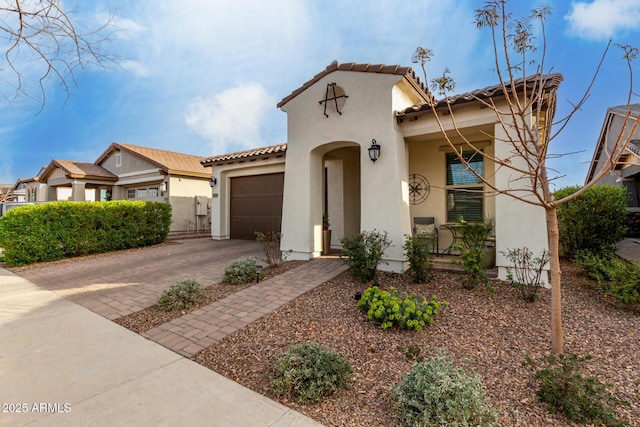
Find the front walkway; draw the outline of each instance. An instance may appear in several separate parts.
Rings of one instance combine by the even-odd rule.
[[[142,335],[186,357],[190,357],[228,335],[246,326],[259,318],[347,270],[347,266],[338,259],[321,258],[316,259],[282,274],[233,294],[228,297],[198,309],[186,315],[152,329]]]

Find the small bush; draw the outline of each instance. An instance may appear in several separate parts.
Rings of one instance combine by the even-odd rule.
[[[342,251],[341,259],[350,267],[352,275],[358,280],[363,283],[369,282],[375,278],[376,270],[384,252],[391,244],[388,238],[387,232],[380,233],[374,229],[372,232],[365,231],[356,235],[342,238],[341,242],[343,246]]]
[[[256,281],[256,273],[255,268],[258,261],[255,257],[235,261],[226,268],[224,273],[223,282],[227,284],[242,284]]]
[[[276,231],[272,231],[266,233],[256,232],[256,239],[261,245],[263,249],[266,259],[269,265],[274,266],[278,264],[282,261],[282,253],[280,249],[282,234]]]
[[[541,363],[542,368],[536,372],[535,378],[540,381],[540,388],[538,392],[538,397],[547,404],[547,409],[552,413],[561,413],[572,421],[584,424],[589,423],[610,426],[629,426],[626,422],[617,420],[614,408],[620,404],[626,405],[627,403],[613,397],[607,390],[608,385],[603,384],[595,377],[582,377],[580,364],[592,357],[579,357],[574,354],[561,355],[557,357],[552,354],[539,359],[540,364],[527,356],[524,364],[537,369]]]
[[[477,426],[490,427],[499,425],[496,412],[489,405],[480,376],[473,373],[467,373],[461,368],[455,366],[452,358],[442,351],[436,356],[428,358],[423,362],[414,364],[410,372],[404,379],[402,383],[394,387],[393,394],[399,414],[405,425],[414,427],[433,426]]]
[[[187,279],[178,282],[172,285],[162,293],[157,302],[157,305],[168,311],[177,311],[187,309],[196,304],[202,299],[203,293],[203,287],[196,281],[192,279]]]
[[[432,268],[431,260],[433,256],[431,249],[436,237],[434,234],[420,234],[416,236],[410,236],[406,235],[403,246],[404,251],[410,266],[410,273],[412,278],[415,283],[425,283]]]
[[[453,243],[453,248],[460,251],[462,261],[451,260],[453,263],[460,264],[463,268],[465,273],[460,279],[464,287],[468,289],[476,288],[481,282],[484,286],[488,286],[488,278],[484,262],[488,255],[486,244],[488,239],[493,232],[494,226],[492,219],[485,219],[474,222],[467,222],[461,216],[458,220],[459,232],[461,235],[461,241]]]
[[[626,229],[624,223],[627,212],[627,196],[625,188],[609,185],[598,185],[589,189],[578,198],[558,206],[557,211],[560,243],[565,255],[569,257],[574,257],[578,251],[588,251],[598,254],[613,254],[617,243],[624,238]],[[581,187],[574,186],[561,189],[554,194],[554,198],[558,200],[578,191]]]
[[[390,291],[381,291],[378,286],[374,286],[365,290],[360,300],[357,303],[357,307],[367,312],[368,318],[383,329],[387,329],[396,326],[406,329],[412,329],[419,331],[426,325],[431,324],[441,305],[448,306],[447,302],[439,302],[435,295],[430,302],[414,294],[401,298],[395,288],[391,286]]]
[[[311,343],[292,347],[277,357],[274,368],[276,373],[271,382],[274,392],[280,397],[292,398],[301,403],[316,402],[342,388],[348,388],[352,372],[351,364],[340,355],[329,349],[325,350],[318,343]]]
[[[627,306],[633,309],[640,310],[640,266],[638,263],[630,262],[613,255],[596,255],[589,252],[578,252],[575,259],[577,265],[583,269],[586,276],[594,281],[588,283],[605,296],[609,296],[615,298],[619,303]]]
[[[510,282],[512,286],[516,287],[521,293],[522,297],[527,301],[532,302],[537,301],[539,289],[546,285],[543,279],[544,267],[549,261],[548,251],[543,250],[541,256],[535,258],[532,252],[526,247],[521,248],[508,249],[504,256],[514,265],[513,270],[507,267],[507,278]]]

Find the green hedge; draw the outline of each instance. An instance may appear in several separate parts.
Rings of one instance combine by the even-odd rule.
[[[624,222],[627,211],[627,196],[625,188],[608,185],[598,185],[587,190],[580,197],[558,206],[557,213],[561,244],[565,255],[572,258],[580,251],[586,251],[597,254],[613,254],[617,243],[624,238],[626,230]],[[561,189],[555,192],[554,196],[557,201],[577,191],[582,187],[575,186]]]
[[[8,266],[16,266],[43,261],[52,261],[70,257],[151,245],[163,242],[168,235],[171,219],[171,206],[167,203],[132,201],[112,201],[108,202],[55,202],[21,207],[10,211],[0,218],[0,245],[4,250],[4,256]]]

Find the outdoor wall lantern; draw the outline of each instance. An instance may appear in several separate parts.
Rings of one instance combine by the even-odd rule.
[[[259,283],[260,281],[260,274],[262,273],[263,267],[261,264],[256,264],[255,268],[256,276],[256,282]]]
[[[162,192],[165,193],[167,192],[167,183],[165,180],[162,184]]]
[[[370,159],[375,163],[378,159],[380,155],[381,147],[376,141],[375,139],[372,139],[372,142],[371,147],[368,148],[368,151]]]
[[[212,176],[209,181],[210,187],[214,188],[217,184],[217,180],[216,178]]]

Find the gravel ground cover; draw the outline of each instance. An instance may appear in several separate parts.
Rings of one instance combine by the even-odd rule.
[[[409,346],[419,349],[422,357],[434,355],[444,347],[458,363],[482,376],[491,403],[500,413],[500,421],[506,426],[574,426],[561,416],[549,414],[536,397],[537,384],[530,368],[521,366],[526,355],[541,356],[550,351],[549,291],[544,290],[536,303],[523,301],[517,291],[505,283],[493,282],[494,293],[481,288],[469,291],[462,288],[454,274],[437,272],[429,284],[412,284],[405,275],[379,274],[381,288],[394,286],[402,293],[416,293],[429,299],[433,295],[449,302],[432,324],[419,332],[400,330],[382,330],[375,326],[355,306],[354,293],[364,290],[365,286],[354,281],[345,273],[262,318],[194,356],[195,361],[249,388],[277,400],[270,387],[272,364],[278,354],[291,345],[307,342],[318,342],[335,350],[347,358],[354,368],[352,387],[326,399],[319,404],[303,405],[284,400],[280,402],[329,426],[400,426],[389,391],[409,371],[414,360],[407,356]],[[591,354],[594,358],[585,368],[584,375],[595,376],[604,382],[613,384],[611,391],[615,396],[631,403],[629,407],[618,409],[618,414],[635,426],[640,426],[640,315],[617,307],[584,284],[577,268],[566,261],[563,265],[563,310],[566,353]]]

